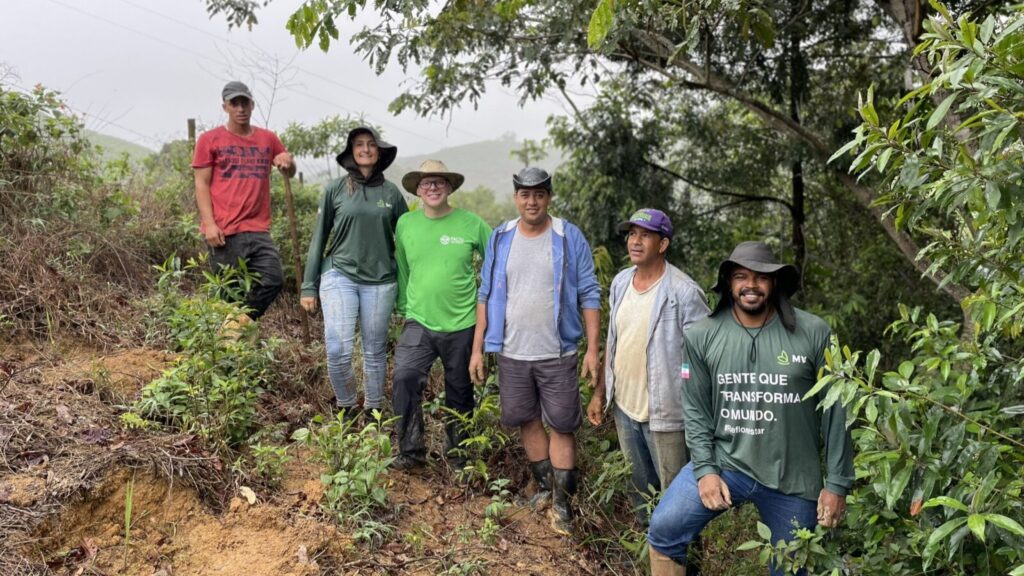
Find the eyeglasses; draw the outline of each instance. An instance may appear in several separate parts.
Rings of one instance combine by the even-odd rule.
[[[431,180],[424,180],[419,181],[418,188],[425,190],[434,189],[442,189],[446,188],[449,184],[447,180],[443,179]]]

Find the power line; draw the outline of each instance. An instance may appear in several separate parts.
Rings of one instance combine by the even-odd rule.
[[[145,6],[140,5],[130,0],[117,0],[123,3],[194,30],[217,40],[241,48],[245,48],[230,40],[207,31],[190,23]],[[298,66],[292,66],[298,71],[331,84],[345,90],[376,101],[379,96],[355,88],[323,75]],[[463,129],[452,127],[454,131],[485,141],[485,137]],[[421,136],[430,141],[434,140]]]
[[[61,103],[68,109],[84,118],[92,118],[97,121],[101,122],[105,125],[113,126],[128,133],[132,134],[144,140],[154,143],[159,147],[165,143],[151,136],[144,134],[115,122],[87,112],[77,109],[66,102],[62,100]],[[30,94],[34,91],[18,84],[10,83],[11,86],[26,94]]]
[[[207,61],[223,66],[225,62],[219,61],[206,54],[174,43],[154,35],[120,23],[105,17],[68,4],[59,0],[48,0],[53,3],[128,31]],[[124,3],[197,31],[227,44],[241,48],[245,48],[229,40],[218,36],[186,22],[127,0],[118,0]],[[351,87],[327,77],[297,66],[292,66],[298,71],[359,95],[376,100],[377,96]],[[283,90],[318,101],[339,109],[353,116],[361,116],[357,112],[339,104],[291,87],[283,86]],[[442,147],[447,144],[430,137],[387,122],[381,122],[382,126],[413,136]],[[461,129],[453,128],[459,132],[483,140],[481,136]]]

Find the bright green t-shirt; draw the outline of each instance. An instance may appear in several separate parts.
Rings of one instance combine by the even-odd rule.
[[[803,401],[803,396],[816,384],[818,370],[824,365],[824,351],[829,341],[830,329],[823,319],[795,308],[796,330],[788,332],[776,314],[763,328],[749,330],[740,325],[728,309],[696,324],[686,331],[682,371],[686,439],[691,452],[696,478],[728,468],[744,473],[766,486],[784,493],[816,501],[823,486],[839,495],[845,495],[853,483],[852,443],[845,425],[845,410],[839,401],[826,411],[816,409],[828,388],[819,395]]]
[[[483,257],[491,229],[479,216],[463,209],[454,208],[449,214],[437,219],[428,218],[422,210],[407,213],[399,219],[395,233],[396,245],[395,256],[398,269],[398,289],[396,311],[436,332],[455,332],[475,325],[477,283],[473,259],[475,253]]]

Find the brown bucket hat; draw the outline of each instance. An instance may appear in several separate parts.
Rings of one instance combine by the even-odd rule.
[[[451,186],[451,192],[454,192],[464,183],[465,177],[461,174],[449,171],[445,164],[438,160],[426,160],[420,166],[418,170],[407,173],[402,178],[402,184],[406,191],[413,195],[417,195],[417,188],[421,179],[428,176],[439,176],[447,179]]]

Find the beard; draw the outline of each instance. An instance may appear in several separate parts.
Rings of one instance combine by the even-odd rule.
[[[736,305],[747,314],[754,316],[760,315],[766,310],[769,303],[769,299],[765,293],[759,290],[741,290],[739,294],[734,296],[733,300]],[[750,294],[760,296],[761,300],[755,304],[748,304],[743,301],[742,296]]]

